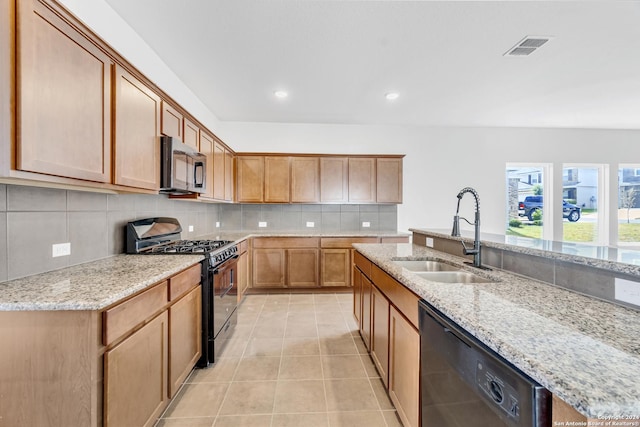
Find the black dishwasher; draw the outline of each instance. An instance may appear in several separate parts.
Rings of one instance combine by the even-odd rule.
[[[422,427],[551,427],[551,393],[479,341],[428,303],[422,299],[420,307],[421,363],[421,391]]]

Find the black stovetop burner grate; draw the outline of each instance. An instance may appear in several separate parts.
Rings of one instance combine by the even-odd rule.
[[[178,240],[165,244],[151,247],[147,249],[146,253],[199,253],[212,252],[225,246],[231,243],[231,241],[225,240]]]

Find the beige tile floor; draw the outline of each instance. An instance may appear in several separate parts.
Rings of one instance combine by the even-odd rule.
[[[359,335],[352,313],[352,294],[326,294],[311,294],[248,295],[238,309],[238,323],[233,337],[223,352],[217,363],[206,369],[197,369],[192,372],[178,394],[157,423],[156,427],[223,427],[240,426],[263,427],[401,427],[401,423]]]

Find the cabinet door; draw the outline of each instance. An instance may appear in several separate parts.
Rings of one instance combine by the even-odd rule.
[[[320,201],[319,192],[319,175],[320,159],[317,157],[291,157],[290,161],[291,179],[291,203],[316,203]]]
[[[285,249],[254,249],[253,254],[253,287],[285,287]]]
[[[225,149],[224,156],[225,161],[224,192],[224,201],[233,201],[234,187],[234,177],[233,173],[234,169],[234,155],[229,150]]]
[[[376,203],[376,158],[349,158],[348,165],[348,175],[349,201],[356,203]]]
[[[322,249],[321,256],[321,286],[350,286],[351,278],[351,255],[349,249]]]
[[[413,326],[395,307],[391,305],[389,319],[389,374],[388,393],[404,426],[411,427],[419,427],[419,406],[420,352],[420,334]]]
[[[223,145],[216,140],[214,143],[213,172],[213,198],[220,200],[225,200],[225,149]]]
[[[385,386],[388,386],[389,347],[389,314],[390,304],[386,297],[373,285],[371,296],[372,323],[371,332],[371,355],[373,360]]]
[[[104,427],[135,426],[152,426],[168,402],[167,391],[168,325],[168,316],[166,310],[150,322],[112,349],[106,352],[104,356]]]
[[[169,397],[172,398],[195,365],[201,354],[201,339],[202,329],[201,316],[202,312],[201,297],[201,287],[199,285],[169,308]]]
[[[206,191],[202,196],[209,198],[214,198],[214,168],[215,156],[214,151],[215,143],[213,137],[201,131],[200,140],[200,152],[206,156],[206,169],[205,173]]]
[[[17,26],[19,47],[17,51],[18,61],[17,78],[17,169],[59,176],[107,183],[111,181],[111,75],[113,63],[107,55],[38,1],[17,1],[19,22]]]
[[[371,305],[372,283],[365,275],[361,273],[361,306],[362,312],[360,326],[360,333],[367,349],[370,351],[371,347]]]
[[[341,158],[324,157],[320,159],[320,190],[321,202],[346,202],[349,200],[348,191],[348,158]]]
[[[237,202],[263,202],[264,166],[264,157],[260,156],[239,156],[237,159]]]
[[[314,287],[318,286],[319,257],[319,249],[287,249],[287,285],[290,287]]]
[[[353,265],[353,271],[352,275],[353,279],[353,310],[354,318],[358,325],[359,329],[361,329],[362,309],[362,273],[358,268]]]
[[[402,168],[402,158],[378,158],[376,161],[376,201],[379,203],[402,203],[402,179],[403,175]]]
[[[271,203],[288,203],[290,199],[290,182],[289,157],[264,157],[264,202]]]
[[[238,291],[238,303],[240,303],[247,290],[249,282],[249,265],[248,263],[249,259],[248,252],[244,252],[239,256],[237,268],[238,268],[238,275],[237,279]]]
[[[201,149],[200,148],[200,128],[191,121],[185,117],[183,121],[184,123],[183,134],[184,132],[184,144],[188,145],[197,150]]]
[[[177,138],[181,141],[184,141],[183,128],[182,124],[183,122],[183,115],[172,106],[165,101],[162,101],[161,108],[162,106],[161,115],[161,134]]]
[[[160,177],[160,151],[159,136],[160,98],[150,89],[121,67],[116,65],[115,83],[115,183],[128,186],[152,190],[158,190]]]

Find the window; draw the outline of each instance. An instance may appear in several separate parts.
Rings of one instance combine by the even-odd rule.
[[[600,244],[604,239],[603,230],[604,232],[603,219],[600,214],[605,211],[600,195],[601,188],[607,188],[601,185],[601,179],[604,178],[601,166],[565,165],[563,169],[563,189],[562,222],[563,241],[572,242],[579,242]]]
[[[618,172],[618,214],[616,219],[618,224],[618,241],[621,245],[626,246],[633,245],[640,246],[640,168],[636,165],[620,165]]]
[[[506,185],[507,215],[506,234],[539,239],[543,237],[543,202],[544,186],[543,177],[546,173],[546,165],[508,165],[506,167]]]

